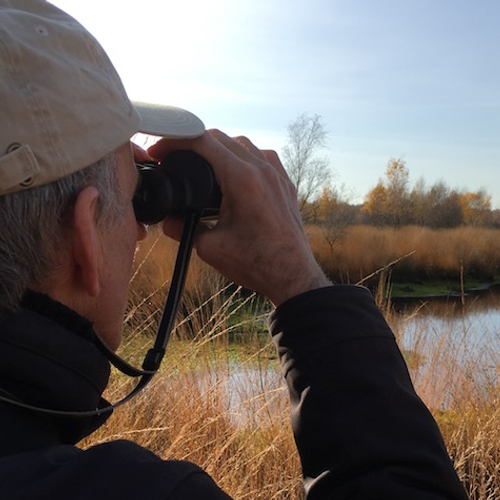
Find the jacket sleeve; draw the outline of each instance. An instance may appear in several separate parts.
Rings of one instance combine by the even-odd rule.
[[[393,335],[368,290],[355,286],[334,286],[308,292],[293,298],[281,305],[270,317],[271,332],[278,350],[291,398],[292,426],[303,469],[306,498],[310,500],[331,499],[403,499],[408,500],[467,499],[466,494],[456,475],[436,423],[414,390],[406,366]]]

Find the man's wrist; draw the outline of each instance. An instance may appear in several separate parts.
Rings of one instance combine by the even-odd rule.
[[[301,279],[296,278],[292,280],[284,286],[268,296],[268,297],[276,308],[286,301],[303,293],[317,289],[332,286],[333,284],[324,274],[319,268],[316,273],[300,278]]]

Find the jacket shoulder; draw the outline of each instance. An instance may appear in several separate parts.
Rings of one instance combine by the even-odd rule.
[[[176,500],[181,498],[202,499],[225,499],[229,498],[201,468],[187,461],[163,460],[150,451],[130,441],[121,440],[102,444],[83,450],[70,446],[59,446],[44,450],[5,457],[0,460],[0,479],[0,497],[14,500],[27,498],[54,500],[71,498],[75,500],[93,499],[122,500],[144,498],[155,500]]]

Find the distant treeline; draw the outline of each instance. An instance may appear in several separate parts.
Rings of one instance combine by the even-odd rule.
[[[415,225],[433,228],[454,228],[462,226],[500,228],[500,210],[491,210],[491,196],[483,189],[476,191],[462,191],[450,188],[442,180],[428,187],[422,178],[411,189],[409,183],[409,171],[404,161],[398,158],[390,160],[387,165],[384,178],[380,179],[377,184],[366,196],[363,205],[351,205],[343,192],[337,188],[324,187],[321,195],[313,201],[301,204],[305,221],[340,229],[349,225],[360,224],[392,227],[396,228],[409,225]]]

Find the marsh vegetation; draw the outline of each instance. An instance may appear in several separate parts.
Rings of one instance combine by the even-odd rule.
[[[136,399],[117,410],[104,427],[84,442],[84,446],[116,439],[129,439],[149,448],[164,458],[194,461],[206,470],[229,494],[239,499],[301,499],[302,495],[300,466],[289,423],[287,396],[272,343],[266,332],[266,317],[270,307],[261,297],[227,283],[195,257],[187,283],[184,305],[160,372]],[[491,292],[486,292],[490,305],[482,310],[478,305],[482,299],[471,296],[451,301],[441,311],[424,298],[404,305],[390,301],[386,292],[387,278],[417,274],[422,282],[435,276],[456,280],[457,288],[475,277],[497,279],[500,260],[499,231],[491,229],[468,228],[445,231],[417,227],[396,229],[357,226],[333,251],[325,244],[317,227],[309,227],[309,236],[316,254],[326,269],[344,282],[355,283],[374,273],[374,277],[366,282],[374,291],[404,353],[417,391],[434,414],[461,479],[473,500],[500,498],[500,410],[499,404],[500,346],[499,323],[489,317],[499,314],[500,299]],[[153,337],[172,270],[175,245],[153,233],[138,251],[122,353],[137,363]],[[115,401],[128,387],[128,382],[114,372],[106,397]],[[412,258],[387,267],[392,262],[410,253]],[[377,295],[377,285],[384,289]]]

